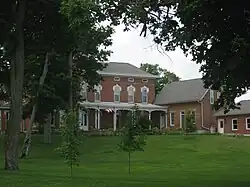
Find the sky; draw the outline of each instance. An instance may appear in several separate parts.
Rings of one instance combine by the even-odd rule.
[[[153,43],[151,35],[144,38],[139,35],[141,30],[134,30],[127,32],[123,32],[123,26],[119,26],[116,28],[116,32],[113,36],[113,44],[111,48],[113,52],[110,57],[108,61],[117,62],[125,62],[130,63],[138,67],[139,67],[141,63],[159,64],[161,67],[173,72],[183,80],[191,79],[196,78],[201,78],[202,74],[199,70],[201,66],[192,61],[190,57],[186,57],[180,49],[170,52],[165,52],[161,49],[157,48],[157,46]],[[241,100],[250,99],[250,91],[248,93],[236,99],[236,103]]]

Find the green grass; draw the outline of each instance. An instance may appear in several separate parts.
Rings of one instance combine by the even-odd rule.
[[[131,187],[136,186],[140,187],[149,186],[155,187],[159,186],[176,187],[250,187],[250,138],[246,138],[242,137],[238,138],[221,136],[192,136],[186,137],[175,135],[169,136],[148,136],[147,145],[144,152],[140,152],[132,154],[132,172],[131,176],[128,175],[127,158],[127,154],[119,152],[116,148],[119,141],[119,137],[88,137],[81,149],[82,154],[80,166],[73,169],[73,179],[70,178],[70,171],[64,163],[62,159],[54,150],[58,144],[58,138],[54,137],[54,141],[53,145],[44,145],[42,142],[43,136],[37,136],[33,138],[30,158],[20,161],[20,173],[11,173],[4,170],[0,171],[0,187],[86,187],[94,186],[103,187],[126,187]],[[3,161],[3,150],[0,157]]]

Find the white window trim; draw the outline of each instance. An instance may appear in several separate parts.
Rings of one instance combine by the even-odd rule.
[[[101,100],[101,92],[100,91],[96,91],[95,94],[95,102],[100,102]],[[97,92],[99,95],[99,100],[96,99]]]
[[[250,130],[250,128],[247,127],[247,120],[250,119],[250,117],[246,117],[248,118],[245,118],[245,122],[246,130]]]
[[[238,118],[233,118],[232,121],[232,125],[231,123],[232,127],[232,131],[237,131],[238,129]],[[233,129],[233,121],[236,120],[237,120],[237,129]]]
[[[112,79],[116,82],[119,82],[120,81],[120,77],[115,77]]]
[[[214,94],[214,90],[210,89],[210,104],[214,104],[214,99],[215,101]],[[213,97],[213,102],[211,101],[212,99]]]
[[[148,79],[142,79],[143,84],[144,83],[148,83]]]
[[[143,87],[141,87],[141,103],[144,104],[148,104],[148,98],[149,88],[145,86]],[[143,92],[146,88],[147,94],[146,96],[146,100],[147,101],[143,102]]]
[[[114,100],[115,103],[119,103],[120,101],[120,95],[121,97],[120,92],[114,92]],[[119,101],[115,100],[116,97],[115,96],[118,95],[119,96],[119,100],[117,100]]]
[[[132,77],[128,78],[128,82],[134,82],[134,78],[130,78]]]
[[[131,85],[127,87],[128,99],[128,103],[134,103],[135,97],[135,91],[136,91],[134,86]],[[133,101],[129,101],[129,96],[133,96]],[[132,88],[133,88],[133,92],[132,93],[134,94],[130,94],[129,89]]]
[[[114,100],[113,98],[114,102],[119,103],[120,101],[120,97],[121,95],[120,94],[122,90],[120,85],[117,84],[113,86],[113,94]],[[114,99],[117,98],[114,96],[118,95],[119,96],[119,100],[118,101]],[[117,86],[119,89],[119,90],[117,93],[116,88]]]
[[[172,124],[172,114],[176,115],[175,114],[174,112],[170,112],[170,126],[172,127],[176,125],[174,124]],[[174,117],[175,117],[175,116],[174,115]],[[174,121],[175,121],[175,120],[174,119]]]

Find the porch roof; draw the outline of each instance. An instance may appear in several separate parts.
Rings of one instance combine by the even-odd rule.
[[[118,103],[114,102],[90,102],[84,101],[86,102],[81,102],[80,105],[81,106],[88,108],[99,109],[113,109],[128,110],[135,106],[136,105],[138,106],[139,110],[154,111],[166,111],[167,109],[167,107],[165,107],[157,105],[151,104],[133,103],[128,103],[122,102]]]

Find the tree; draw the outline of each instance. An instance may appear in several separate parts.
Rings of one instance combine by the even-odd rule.
[[[128,171],[130,175],[131,173],[131,154],[136,151],[144,151],[143,146],[146,145],[144,129],[140,125],[139,121],[140,117],[140,111],[138,110],[138,106],[135,105],[131,110],[128,115],[127,122],[123,131],[123,133],[121,141],[119,145],[120,150],[124,151],[128,153]]]
[[[196,130],[195,117],[195,113],[189,110],[188,110],[186,115],[185,117],[184,124],[185,128],[184,130],[186,133],[191,132],[195,132]]]
[[[70,169],[71,178],[73,174],[73,166],[77,166],[79,165],[79,161],[78,157],[80,156],[79,147],[81,143],[79,133],[79,129],[77,117],[76,112],[70,111],[63,117],[63,125],[61,129],[62,142],[60,146],[56,149],[64,158],[66,163]]]
[[[10,63],[10,94],[10,118],[5,135],[5,147],[4,145],[5,153],[5,169],[14,171],[19,169],[18,164],[18,136],[20,128],[20,124],[22,112],[22,96],[23,88],[24,66],[24,23],[26,8],[26,0],[20,0],[16,1],[10,0],[12,1],[5,2],[0,3],[0,11],[1,16],[0,19],[1,29],[3,29],[3,36],[0,40],[0,47],[5,49],[4,54],[8,52],[9,56],[8,63]],[[7,62],[5,59],[3,61]],[[5,41],[8,40],[8,43]]]
[[[80,96],[80,83],[83,81],[88,82],[91,88],[100,81],[101,78],[96,71],[102,69],[103,65],[97,62],[107,60],[110,51],[105,48],[112,44],[110,37],[114,30],[109,26],[100,25],[107,17],[99,18],[103,15],[99,12],[98,4],[92,1],[78,1],[81,5],[80,9],[72,4],[73,8],[66,5],[71,1],[29,1],[19,0],[17,4],[14,0],[5,4],[1,4],[0,13],[0,24],[3,31],[0,38],[1,64],[0,72],[2,86],[0,96],[4,99],[13,101],[11,104],[12,108],[11,117],[6,135],[6,161],[10,162],[14,165],[14,169],[18,169],[17,158],[17,141],[21,119],[17,117],[22,113],[19,109],[22,109],[23,95],[26,105],[24,109],[23,117],[31,115],[32,107],[37,103],[36,115],[35,120],[44,123],[53,111],[60,109],[64,110],[67,106],[69,99],[69,92],[65,91],[66,85],[72,85],[72,95],[73,105],[76,106]],[[41,70],[44,66],[45,56],[48,52],[51,57],[51,62],[49,66],[49,71],[42,90],[37,94]],[[68,76],[68,67],[69,52],[73,52],[72,63],[72,77]],[[18,77],[5,78],[16,69]],[[74,12],[81,13],[78,17],[72,18],[70,13]],[[18,10],[23,8],[18,17],[12,10]],[[14,58],[23,62],[14,64]],[[25,5],[29,11],[25,12],[25,8],[18,5]],[[26,78],[24,81],[24,89],[22,83],[24,73]],[[25,58],[25,69],[23,74],[23,65]],[[20,58],[14,55],[16,51]],[[20,29],[16,28],[20,23]],[[20,65],[20,69],[14,67]],[[25,20],[23,15],[25,13]],[[15,119],[14,123],[12,117]]]
[[[157,80],[155,86],[155,91],[157,95],[161,90],[162,90],[165,85],[175,81],[179,81],[181,79],[173,73],[168,71],[169,70],[164,69],[160,67],[159,68],[159,64],[154,64],[156,65],[145,63],[140,65],[140,68],[147,72],[152,74],[155,75],[160,76],[160,79]]]
[[[93,17],[92,13],[96,11],[95,7],[99,4],[95,4],[91,1],[86,1],[79,5],[81,7],[73,7],[69,9],[67,4],[72,2],[64,0],[61,4],[44,4],[49,7],[44,10],[45,18],[42,19],[49,19],[48,21],[40,22],[33,27],[44,28],[52,31],[45,35],[42,32],[37,39],[36,42],[40,41],[43,48],[49,45],[53,53],[48,74],[45,83],[44,89],[40,91],[39,95],[37,116],[36,121],[44,125],[44,135],[50,135],[51,114],[56,110],[70,110],[75,109],[80,98],[80,86],[82,81],[87,82],[90,88],[99,83],[101,76],[96,72],[104,67],[100,62],[108,59],[107,58],[111,51],[104,49],[100,49],[100,46],[106,47],[112,44],[110,39],[113,29],[109,26],[97,25],[104,20],[98,20],[98,17]],[[26,95],[29,97],[34,95],[36,93],[37,81],[39,77],[38,73],[34,76],[34,72],[39,72],[42,63],[38,63],[38,66],[36,65],[38,60],[31,59],[27,70],[27,75],[31,73],[34,79],[33,81],[28,80],[27,89],[28,91]],[[26,116],[30,115],[31,112],[32,100],[27,105]],[[74,14],[74,10],[78,12],[79,16],[72,18],[70,14]],[[31,56],[43,50],[41,49],[37,51],[33,48]],[[71,88],[65,92],[65,87]],[[50,45],[50,41],[54,41],[52,46]],[[45,42],[49,40],[49,44]],[[82,1],[78,1],[80,4]]]
[[[120,18],[125,24],[125,30],[129,30],[131,26],[136,27],[142,26],[141,35],[145,36],[150,32],[154,37],[154,41],[158,44],[163,46],[167,51],[176,49],[176,47],[180,47],[186,55],[191,53],[192,60],[201,65],[201,70],[203,74],[204,85],[207,89],[210,85],[213,89],[221,91],[220,99],[216,103],[215,108],[224,107],[226,113],[229,108],[235,108],[235,104],[234,99],[245,93],[250,87],[249,53],[250,43],[249,24],[250,10],[248,1],[245,1],[240,4],[236,1],[225,1],[227,0],[213,1],[194,0],[186,1],[172,0],[160,1],[156,0],[144,1],[126,1],[114,0],[111,6],[107,6],[107,12],[113,16],[113,20]]]

